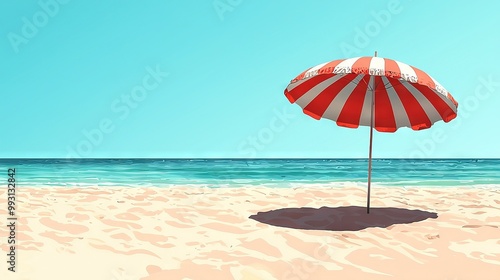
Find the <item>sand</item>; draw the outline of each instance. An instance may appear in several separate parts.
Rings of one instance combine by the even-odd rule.
[[[467,188],[385,188],[377,187],[372,190],[371,213],[366,215],[366,190],[358,187],[276,189],[259,187],[210,189],[182,187],[176,188],[23,188],[17,190],[17,261],[15,274],[7,270],[7,195],[5,186],[0,192],[0,240],[3,258],[0,264],[0,279],[51,279],[140,280],[257,279],[302,280],[343,279],[438,279],[442,280],[489,279],[500,279],[500,187],[479,189]]]

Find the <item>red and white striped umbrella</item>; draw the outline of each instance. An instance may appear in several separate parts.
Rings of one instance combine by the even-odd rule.
[[[423,130],[431,127],[433,123],[441,120],[448,122],[456,117],[458,104],[447,90],[428,74],[417,68],[391,59],[377,57],[375,52],[375,57],[358,57],[332,61],[315,66],[305,71],[292,80],[285,91],[285,95],[291,103],[296,103],[303,108],[304,113],[316,119],[326,118],[334,121],[340,126],[354,128],[361,126],[370,126],[369,170],[368,175],[368,198],[367,209],[369,214],[371,171],[372,139],[373,128],[381,132],[394,132],[401,127],[408,127],[414,130]]]

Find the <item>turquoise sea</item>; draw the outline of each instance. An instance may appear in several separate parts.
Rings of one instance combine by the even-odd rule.
[[[178,185],[212,187],[237,187],[250,185],[276,187],[295,187],[304,185],[327,186],[365,186],[367,181],[367,159],[361,159],[70,159],[1,159],[0,163],[6,181],[8,168],[15,168],[17,187],[30,186],[97,186],[101,187],[112,186],[149,186],[166,187]],[[387,186],[418,186],[441,187],[482,186],[500,187],[500,159],[375,159],[373,163],[372,181],[374,185]]]

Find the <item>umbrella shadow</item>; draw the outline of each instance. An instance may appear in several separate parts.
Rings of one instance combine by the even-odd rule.
[[[370,208],[370,214],[366,214],[366,208],[357,206],[349,206],[345,207],[332,207],[311,208],[307,207],[297,208],[285,208],[273,210],[265,212],[259,212],[255,215],[251,215],[249,218],[265,224],[282,227],[297,229],[316,230],[339,231],[356,231],[374,227],[386,228],[392,225],[399,224],[407,224],[422,221],[430,218],[434,219],[438,217],[437,213],[419,210],[413,210],[401,208]]]

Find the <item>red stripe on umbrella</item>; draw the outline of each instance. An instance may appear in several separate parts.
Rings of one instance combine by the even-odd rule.
[[[384,75],[387,77],[398,79],[401,78],[401,72],[398,65],[395,60],[389,59],[384,59],[385,63],[385,71]]]
[[[304,113],[316,119],[320,119],[330,104],[340,92],[343,88],[351,82],[351,78],[350,75],[347,75],[340,78],[340,79],[333,83],[322,91],[308,104],[303,109]]]
[[[434,82],[430,76],[421,70],[415,67],[411,66],[411,67],[417,75],[418,79],[417,83],[428,87],[432,89],[435,89],[436,86]]]
[[[369,80],[369,76],[365,75],[357,85],[352,92],[348,98],[345,102],[339,115],[337,119],[337,125],[350,128],[355,128],[359,127],[359,122],[361,115],[363,106],[366,96],[366,92],[368,85]]]
[[[338,64],[344,60],[337,60],[329,62],[323,66],[318,70],[318,74],[332,74],[333,72],[333,71]]]
[[[420,85],[416,86],[416,87],[429,101],[434,107],[440,115],[442,120],[446,122],[448,122],[456,117],[457,115],[450,106],[446,103],[445,98],[444,96],[440,96],[433,91],[433,90],[428,87]]]
[[[377,97],[375,100],[375,129],[380,132],[394,132],[397,130],[396,123],[392,106],[386,87],[383,87],[377,91]],[[376,77],[375,82],[377,85],[383,82],[381,77]]]
[[[399,81],[394,80],[390,80],[390,82],[395,89],[396,89],[401,102],[405,110],[405,112],[410,122],[412,130],[420,130],[431,127],[431,122],[428,117],[426,113],[420,104],[409,90]]]
[[[332,74],[328,75],[325,75],[315,76],[301,83],[301,84],[294,88],[289,91],[288,89],[285,91],[285,95],[291,103],[295,103],[295,101],[318,84],[334,75]]]
[[[352,73],[359,74],[369,74],[369,70],[371,59],[371,57],[362,57],[358,59],[357,59],[353,65],[352,68]]]

